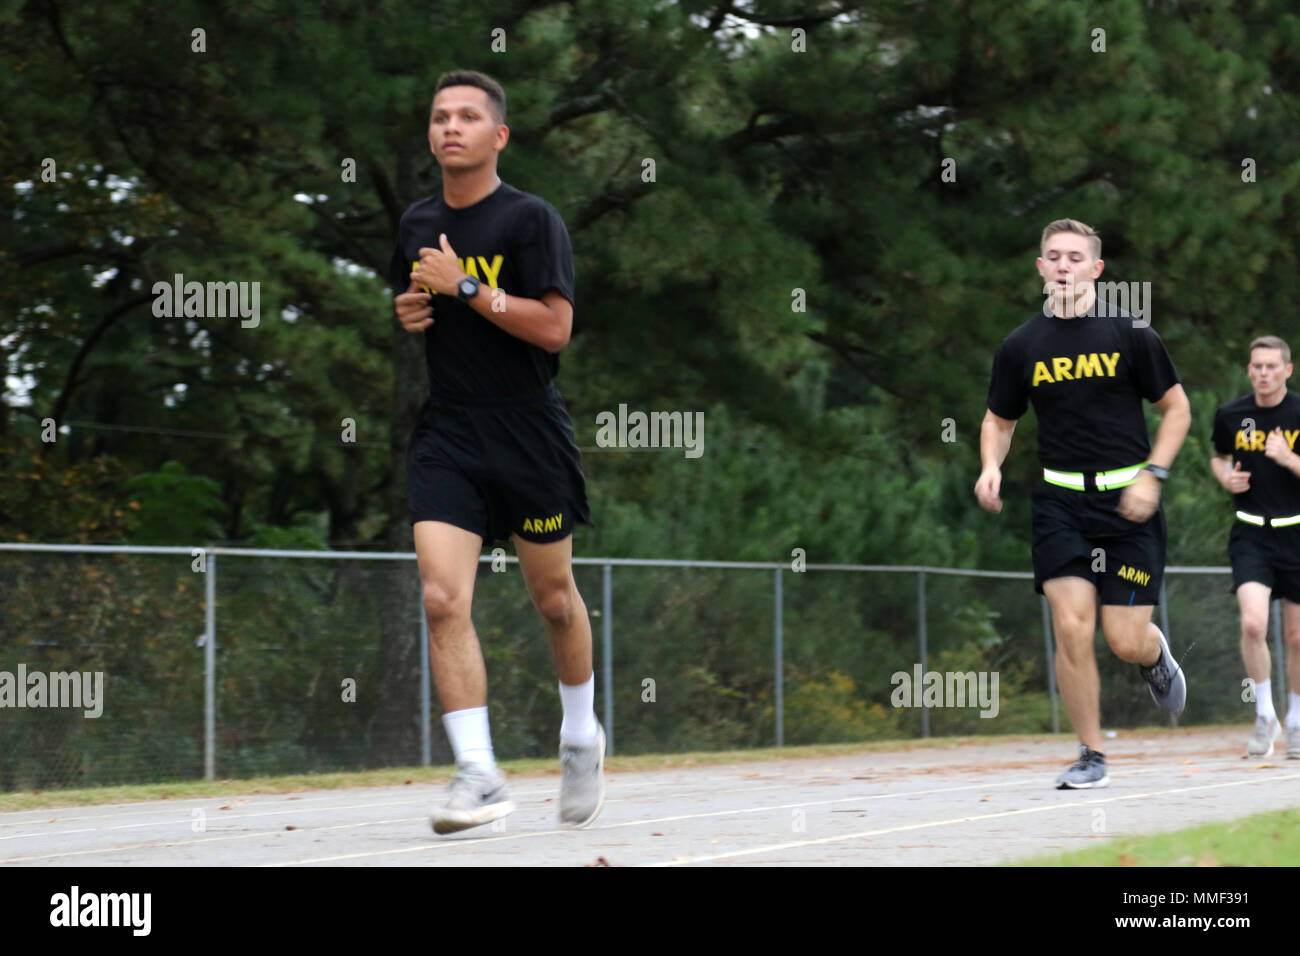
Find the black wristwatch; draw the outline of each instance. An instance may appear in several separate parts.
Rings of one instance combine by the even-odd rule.
[[[1170,473],[1169,469],[1158,465],[1148,463],[1144,466],[1145,470],[1149,470],[1159,481],[1164,482],[1168,480]]]
[[[457,291],[457,298],[461,301],[467,303],[478,294],[480,283],[478,279],[470,276],[468,276],[458,282]]]

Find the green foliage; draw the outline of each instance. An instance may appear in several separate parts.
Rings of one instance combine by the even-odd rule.
[[[187,474],[184,463],[172,460],[164,463],[158,471],[138,475],[126,482],[125,486],[139,505],[131,540],[134,544],[176,545],[206,543],[221,536],[221,526],[208,515],[225,509],[219,498],[221,486],[210,478]]]

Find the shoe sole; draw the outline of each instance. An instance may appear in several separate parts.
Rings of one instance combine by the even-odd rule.
[[[1248,745],[1247,756],[1250,758],[1266,758],[1272,756],[1275,750],[1276,741],[1281,737],[1281,728],[1280,724],[1275,728],[1275,732],[1269,743],[1267,751],[1261,753],[1257,753],[1251,750]],[[1300,752],[1296,752],[1293,758],[1292,752],[1288,751],[1287,755],[1289,759],[1295,759],[1300,758]]]
[[[1176,672],[1171,682],[1169,691],[1165,696],[1166,701],[1173,699],[1175,689],[1181,682],[1181,699],[1176,708],[1165,705],[1157,695],[1153,688],[1149,687],[1151,695],[1158,708],[1175,716],[1182,713],[1185,708],[1186,698],[1186,683],[1182,667],[1174,657],[1165,637],[1162,633],[1160,639],[1162,655],[1167,655],[1174,665]]]
[[[592,813],[584,819],[576,822],[564,819],[564,809],[561,807],[561,823],[567,827],[575,829],[583,828],[592,822],[599,814],[603,807],[605,792],[605,786],[603,771],[606,743],[606,737],[603,727],[599,727],[599,760],[597,770],[597,777],[599,789],[597,803]]]
[[[1057,790],[1072,789],[1093,789],[1107,787],[1110,781],[1108,775],[1103,777],[1098,781],[1086,783],[1078,783],[1058,782],[1056,786]]]
[[[436,834],[445,835],[491,823],[506,816],[516,809],[512,801],[507,801],[491,804],[474,811],[455,811],[445,810],[435,811],[430,817],[431,826]]]

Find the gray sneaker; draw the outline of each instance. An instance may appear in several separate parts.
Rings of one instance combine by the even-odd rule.
[[[446,804],[435,809],[431,815],[431,823],[435,833],[442,835],[490,823],[511,813],[515,808],[507,794],[504,777],[497,768],[479,764],[464,764],[459,766],[450,786],[450,796]]]
[[[1149,686],[1153,698],[1159,708],[1176,715],[1183,711],[1186,698],[1186,681],[1181,668],[1173,658],[1166,638],[1160,634],[1161,658],[1151,667],[1140,666],[1140,671]]]
[[[1300,725],[1293,725],[1287,727],[1287,738],[1286,757],[1289,759],[1300,759]]]
[[[561,743],[562,783],[560,801],[560,818],[562,823],[580,827],[587,825],[598,815],[603,805],[604,793],[603,766],[606,744],[606,735],[599,723],[597,739],[592,744],[580,745]]]
[[[1248,742],[1247,749],[1247,757],[1268,757],[1273,754],[1275,741],[1280,737],[1282,730],[1280,723],[1275,716],[1257,715],[1254,730]]]
[[[1057,789],[1080,789],[1101,788],[1107,786],[1109,782],[1104,754],[1092,750],[1081,743],[1079,758],[1069,769],[1057,778],[1056,785]]]

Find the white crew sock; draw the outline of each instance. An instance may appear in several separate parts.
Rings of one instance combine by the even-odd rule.
[[[595,686],[594,673],[581,685],[567,685],[562,682],[558,683],[563,711],[563,718],[560,733],[561,741],[576,744],[591,744],[597,739],[598,726],[594,712],[594,690]]]
[[[1256,710],[1257,716],[1276,717],[1275,708],[1271,693],[1271,680],[1266,680],[1255,683],[1256,703]]]
[[[496,766],[491,744],[487,706],[454,711],[443,714],[442,720],[458,764],[482,764],[492,768]]]
[[[1300,726],[1300,695],[1294,691],[1290,691],[1288,697],[1287,728]]]

